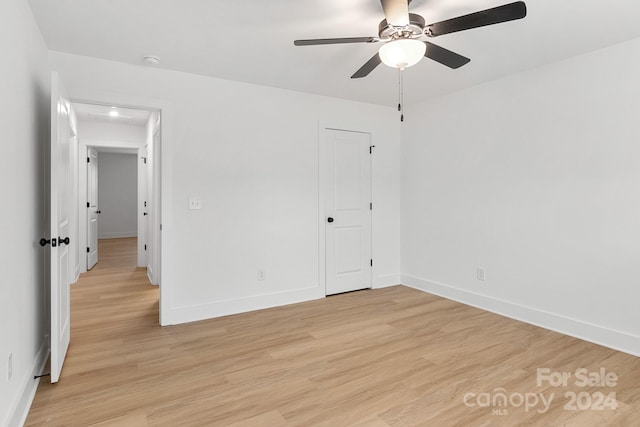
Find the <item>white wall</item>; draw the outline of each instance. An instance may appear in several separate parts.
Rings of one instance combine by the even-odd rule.
[[[138,224],[137,212],[138,196],[138,154],[129,154],[98,152],[98,208],[101,212],[98,223],[98,239],[109,238],[136,237]]]
[[[640,355],[640,291],[637,268],[640,257],[640,152],[638,125],[640,105],[640,39],[635,40],[432,100],[412,109],[412,117],[422,117],[422,121],[409,121],[404,129],[402,165],[402,270],[404,283],[616,348]],[[476,266],[486,267],[486,282],[476,281]]]
[[[102,121],[82,120],[78,120],[78,135],[81,140],[98,141],[104,141],[127,142],[138,144],[144,143],[146,139],[146,127],[143,125],[139,126],[119,123],[111,123]]]
[[[0,4],[0,50],[3,56],[0,65],[0,133],[2,137],[2,166],[0,170],[0,192],[4,205],[0,212],[0,324],[0,425],[19,425],[25,416],[37,383],[32,376],[40,371],[46,355],[45,326],[48,309],[45,305],[44,276],[44,256],[47,252],[36,243],[45,235],[45,206],[44,202],[46,142],[49,134],[49,107],[50,79],[46,48],[26,2],[22,0],[2,0]],[[8,380],[8,355],[12,353],[13,365],[12,379]]]
[[[52,52],[53,68],[59,71],[72,97],[84,100],[96,94],[121,94],[163,101],[170,105],[171,114],[163,114],[161,153],[163,181],[161,293],[164,316],[163,323],[170,324],[320,297],[324,294],[324,284],[319,284],[318,149],[319,123],[330,126],[371,132],[376,149],[373,169],[374,217],[374,284],[378,286],[399,283],[399,162],[399,121],[393,109],[229,81]],[[186,209],[189,195],[201,197],[203,208],[197,212]],[[266,269],[266,281],[257,282],[257,269]]]

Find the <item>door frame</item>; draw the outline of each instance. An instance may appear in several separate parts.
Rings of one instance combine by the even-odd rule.
[[[325,196],[326,190],[326,148],[325,143],[327,131],[339,131],[366,134],[370,136],[370,146],[374,148],[374,132],[367,130],[355,129],[350,126],[332,126],[319,122],[318,126],[318,239],[319,247],[318,251],[319,263],[319,286],[322,290],[325,297],[326,295],[326,225],[325,216],[326,200]],[[373,176],[374,176],[372,156],[373,158],[373,149],[369,158],[370,164],[371,201],[373,204],[374,186]],[[374,211],[371,210],[371,256],[374,260],[373,241],[374,243]],[[373,282],[375,261],[370,271],[369,283],[371,288],[373,288]]]
[[[154,223],[156,230],[155,249],[157,254],[156,276],[155,278],[159,287],[159,324],[163,326],[169,324],[167,321],[170,317],[170,307],[169,291],[166,286],[162,286],[162,277],[167,277],[170,273],[170,266],[162,260],[169,257],[172,239],[172,214],[171,210],[172,198],[171,192],[172,172],[171,158],[172,136],[172,104],[165,100],[158,99],[120,93],[78,88],[74,88],[75,90],[70,94],[71,102],[79,103],[118,106],[126,108],[139,109],[159,112],[161,118],[160,123],[160,142],[154,153],[154,180],[156,184],[158,199],[155,204],[156,212]]]
[[[162,118],[160,112],[152,113],[151,118],[154,122],[151,129],[151,153],[149,153],[148,141],[144,148],[145,155],[151,162],[145,161],[147,177],[141,177],[145,184],[139,187],[144,199],[152,201],[150,206],[145,203],[141,203],[142,209],[150,213],[148,217],[140,216],[140,227],[143,228],[147,243],[150,243],[150,250],[141,252],[146,256],[139,261],[144,261],[143,267],[147,267],[147,276],[151,284],[158,285],[160,273],[159,264],[159,247],[157,244],[158,234],[152,231],[160,229],[159,215],[155,214],[157,207],[160,206],[159,177],[159,159],[156,159],[156,147],[158,151],[162,140],[161,125]],[[145,249],[140,246],[140,250]]]

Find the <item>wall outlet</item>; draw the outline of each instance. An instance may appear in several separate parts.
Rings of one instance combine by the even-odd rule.
[[[483,267],[477,267],[477,280],[481,281],[485,281],[486,277],[486,269]]]
[[[201,200],[200,198],[191,196],[190,198],[189,196],[189,202],[188,206],[189,210],[197,210],[201,209]]]
[[[265,270],[259,270],[258,273],[257,277],[259,281],[264,281],[266,276],[266,274]]]
[[[12,369],[13,371],[12,362],[12,353],[10,353],[8,357],[8,376],[7,374],[8,380],[11,380],[12,376]]]

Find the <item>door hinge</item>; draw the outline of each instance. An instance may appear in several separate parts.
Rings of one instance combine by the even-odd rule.
[[[90,163],[90,157],[87,157],[87,163]]]
[[[144,248],[145,252],[147,250],[147,246],[145,243]]]
[[[89,247],[85,248],[87,249],[87,253],[90,253],[90,248]]]
[[[372,202],[370,202],[370,210],[372,210]]]
[[[370,154],[372,154],[372,149],[375,148],[375,145],[373,145],[369,147]]]
[[[90,207],[90,203],[88,201],[86,204],[87,209],[88,208]]]
[[[144,207],[147,207],[147,201],[144,201]]]
[[[373,261],[374,260],[370,259],[370,266],[373,266]]]
[[[147,164],[147,158],[145,157],[141,157],[143,160],[144,164]]]

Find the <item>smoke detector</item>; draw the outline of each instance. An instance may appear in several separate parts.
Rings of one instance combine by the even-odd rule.
[[[147,64],[156,65],[160,63],[160,59],[158,56],[152,55],[146,55],[143,57],[143,61],[147,63]]]

